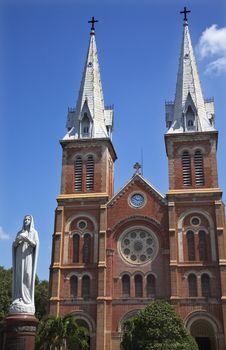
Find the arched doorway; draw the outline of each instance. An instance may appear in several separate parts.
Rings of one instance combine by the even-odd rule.
[[[89,335],[88,342],[89,346],[87,350],[91,350],[90,343],[90,333],[89,326],[85,320],[83,319],[76,319],[77,324],[81,327],[85,327],[83,328],[87,329]],[[71,349],[72,350],[82,350],[81,346],[80,346],[76,344],[75,343]]]
[[[215,333],[212,325],[206,320],[200,319],[195,321],[194,321],[191,326],[190,331],[191,335],[195,338],[200,350],[216,350]]]

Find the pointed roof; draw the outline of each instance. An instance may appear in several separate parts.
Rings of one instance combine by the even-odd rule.
[[[118,199],[133,185],[135,181],[138,181],[142,183],[154,196],[156,198],[162,203],[166,204],[167,202],[165,197],[149,182],[140,174],[139,173],[135,173],[133,177],[113,196],[110,200],[107,205],[110,207],[114,205],[115,201],[116,203]]]
[[[64,138],[82,138],[81,125],[84,115],[88,118],[90,125],[90,129],[89,138],[109,138],[109,131],[107,127],[112,127],[113,111],[110,107],[105,109],[104,104],[104,100],[98,59],[94,28],[92,25],[87,55],[83,72],[83,74],[76,106],[76,108],[68,111],[67,127],[69,131]]]
[[[187,18],[185,15],[183,34],[177,79],[176,88],[175,99],[173,103],[166,103],[166,117],[167,125],[169,128],[168,133],[207,131],[215,130],[213,123],[214,113],[214,106],[212,100],[204,101],[203,95],[198,73],[197,67],[192,45],[188,25]],[[192,121],[187,125],[189,117]]]

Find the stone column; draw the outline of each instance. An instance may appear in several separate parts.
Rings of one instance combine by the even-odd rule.
[[[34,315],[24,314],[11,314],[6,317],[5,322],[5,330],[3,342],[3,350],[35,350],[35,338],[38,322],[38,321]]]

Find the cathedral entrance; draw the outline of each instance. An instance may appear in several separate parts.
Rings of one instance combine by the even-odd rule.
[[[76,319],[77,324],[81,327],[85,327],[83,328],[87,329],[88,333],[90,334],[89,326],[88,325],[85,321],[86,320],[80,319]],[[82,350],[82,347],[76,344],[75,343],[71,349],[72,350]],[[89,335],[88,342],[89,348],[88,346],[87,350],[91,350],[90,341],[90,337]]]
[[[198,345],[199,349],[200,350],[217,350],[216,346],[216,342],[215,333],[212,324],[206,320],[202,319],[201,319],[194,321],[191,326],[190,331],[191,334],[195,339]]]
[[[209,338],[205,337],[197,338],[199,337],[195,338],[196,341],[198,345],[199,349],[200,350],[211,350],[211,340]]]

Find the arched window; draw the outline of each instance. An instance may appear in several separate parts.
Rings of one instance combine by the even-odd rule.
[[[194,261],[195,259],[195,247],[194,232],[190,230],[187,233],[187,240],[188,256],[188,260],[190,261]]]
[[[78,156],[75,161],[74,168],[74,188],[76,192],[78,192],[82,191],[82,171],[83,165],[82,158],[79,156]]]
[[[197,295],[197,279],[195,274],[189,274],[188,279],[189,293],[189,297],[196,297]]]
[[[84,277],[83,275],[82,282],[82,297],[85,298],[89,298],[90,296],[90,277],[86,275]]]
[[[83,262],[85,263],[89,263],[91,258],[91,238],[90,234],[85,234],[84,236],[83,253]]]
[[[122,281],[122,293],[123,297],[129,297],[130,295],[130,276],[126,274],[124,276],[123,274]]]
[[[142,297],[143,295],[143,279],[141,275],[135,275],[134,279],[135,283],[135,297]]]
[[[210,297],[211,293],[210,282],[210,278],[208,274],[204,274],[201,276],[201,280],[202,296],[205,297]]]
[[[191,159],[190,155],[188,151],[184,151],[182,155],[182,160],[183,178],[183,182],[184,186],[191,186]]]
[[[70,279],[70,296],[73,297],[77,297],[78,281],[78,280],[77,276],[72,276]]]
[[[155,276],[154,276],[151,274],[150,273],[147,277],[147,297],[152,298],[154,298],[156,295],[156,281]]]
[[[188,106],[188,108],[186,114],[187,127],[187,131],[195,131],[195,116],[194,112],[191,107],[192,106]]]
[[[195,171],[195,182],[197,186],[203,186],[204,184],[204,175],[203,160],[203,156],[201,151],[199,150],[198,149],[195,153],[194,157]]]
[[[88,191],[92,191],[94,188],[94,160],[92,155],[88,156],[86,164],[86,190]]]
[[[75,263],[79,262],[79,250],[80,242],[80,238],[78,234],[74,234],[76,235],[73,235],[73,262]]]
[[[84,137],[89,137],[90,135],[90,123],[87,113],[84,113],[83,119],[82,120],[81,127],[82,131],[81,129],[82,135]]]
[[[199,230],[199,256],[201,261],[206,261],[207,259],[207,247],[206,232],[201,230],[200,232]]]
[[[191,119],[189,119],[187,123],[188,125],[188,127],[193,127],[194,125],[194,121]]]

